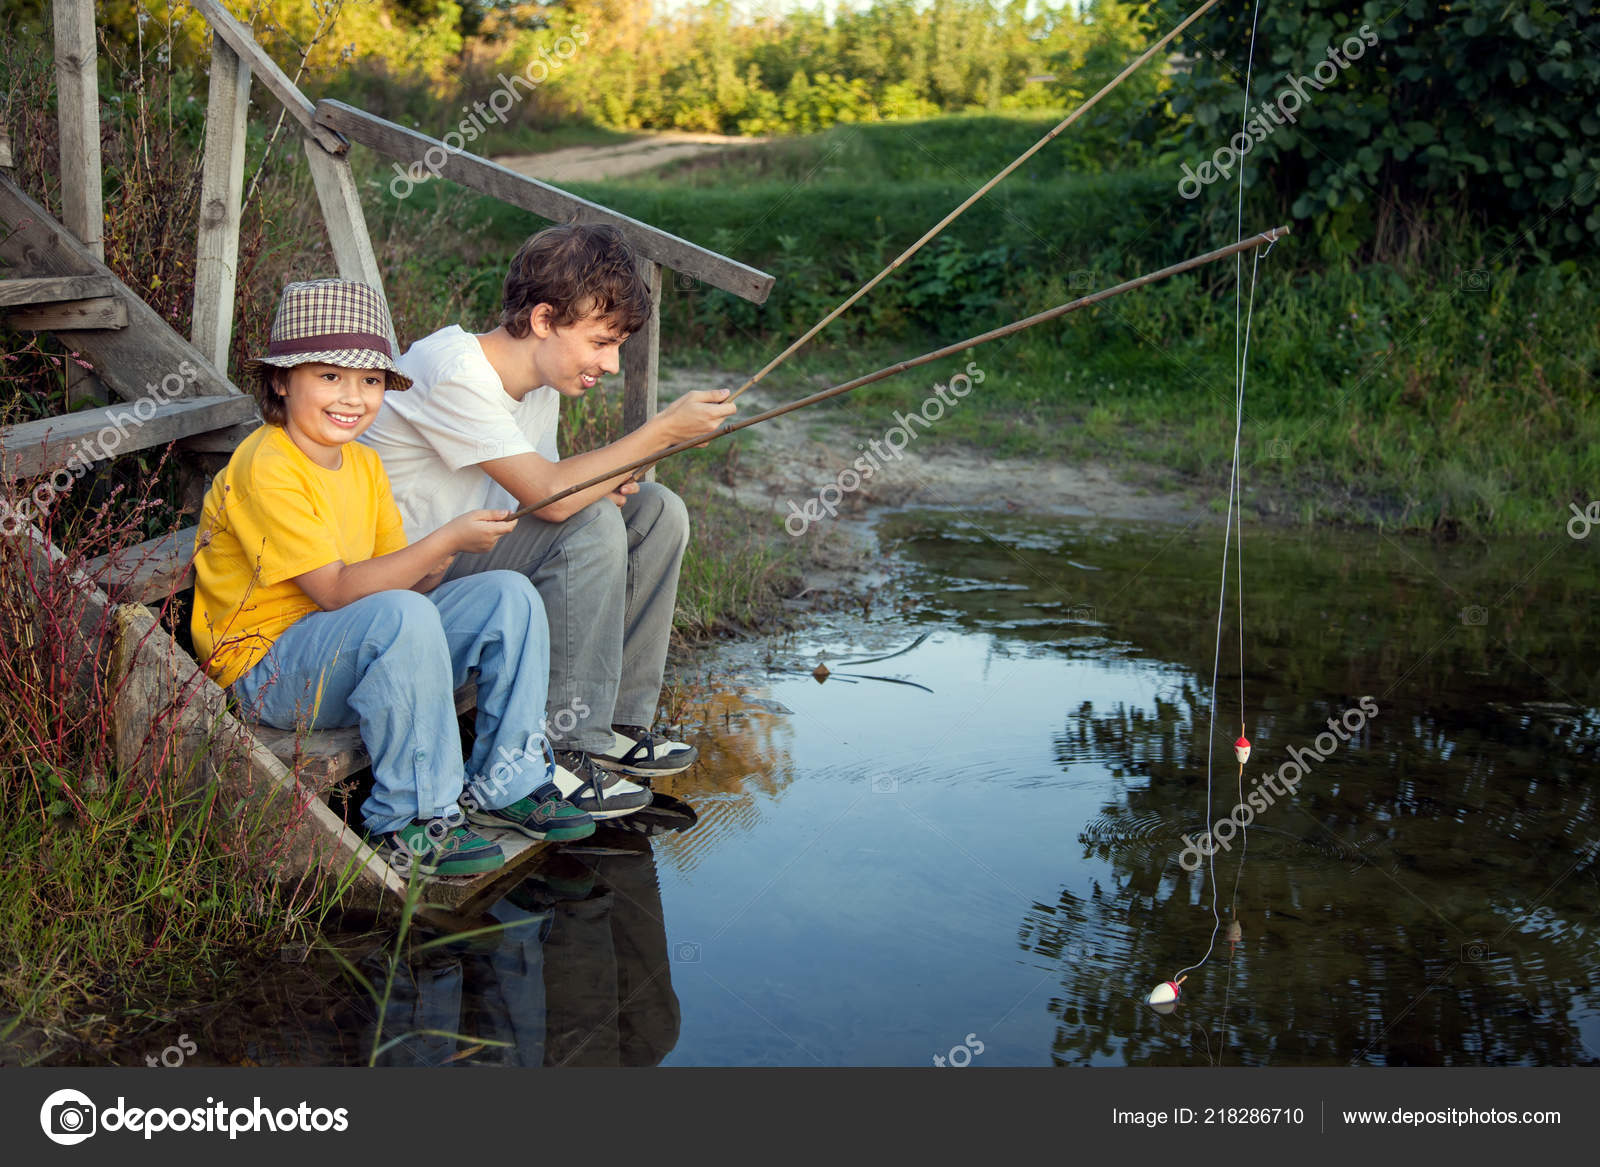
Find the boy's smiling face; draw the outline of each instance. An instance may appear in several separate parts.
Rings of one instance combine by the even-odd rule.
[[[581,397],[596,386],[603,375],[619,373],[620,368],[620,346],[628,334],[620,330],[614,322],[597,314],[586,315],[573,324],[559,327],[551,324],[549,305],[541,304],[534,309],[530,321],[531,334],[535,341],[533,357],[537,382],[551,387],[564,396]]]
[[[341,446],[355,439],[372,424],[382,403],[387,381],[385,371],[372,369],[350,369],[326,364],[308,363],[288,369],[288,387],[277,390],[284,399],[286,415],[284,427],[290,438],[310,459],[327,468],[336,469],[342,464]]]

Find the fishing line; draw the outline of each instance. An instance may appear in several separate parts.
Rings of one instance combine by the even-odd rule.
[[[1230,549],[1235,557],[1239,630],[1240,735],[1233,747],[1238,761],[1239,806],[1244,804],[1243,771],[1252,749],[1246,735],[1244,620],[1242,554],[1242,486],[1240,458],[1246,372],[1259,265],[1265,253],[1258,250],[1254,253],[1247,304],[1243,305],[1243,320],[1241,329],[1241,307],[1244,300],[1242,253],[1236,254],[1235,341],[1235,425],[1230,472],[1228,504],[1221,569],[1206,752],[1206,829],[1208,836],[1217,823],[1214,816],[1214,748],[1221,651]],[[1155,1006],[1175,1002],[1189,973],[1206,965],[1212,954],[1221,922],[1217,907],[1218,890],[1215,869],[1216,839],[1212,837],[1207,848],[1207,868],[1213,925],[1204,955],[1197,962],[1182,969],[1152,991],[1147,1001]],[[1248,139],[1250,96],[1259,14],[1260,0],[1255,0],[1250,31],[1240,131]],[[1242,240],[1243,210],[1246,163],[1241,151],[1235,233]],[[1231,910],[1237,919],[1237,876]],[[1247,827],[1240,826],[1247,847]]]

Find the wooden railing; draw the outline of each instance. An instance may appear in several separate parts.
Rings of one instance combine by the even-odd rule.
[[[0,311],[13,328],[60,332],[95,367],[93,379],[76,372],[68,401],[95,394],[104,406],[0,430],[9,475],[43,474],[84,456],[84,438],[127,418],[127,406],[109,403],[110,395],[140,405],[139,425],[122,427],[117,454],[179,440],[186,451],[230,451],[255,418],[253,403],[226,376],[235,304],[247,114],[253,81],[259,80],[297,126],[338,274],[383,291],[383,280],[348,159],[353,143],[408,165],[443,152],[434,174],[553,221],[616,225],[643,262],[654,309],[648,325],[629,338],[623,349],[624,423],[634,429],[655,413],[664,267],[758,304],[767,299],[774,277],[686,240],[343,103],[312,103],[235,18],[215,0],[190,0],[212,30],[209,90],[190,336],[183,338],[104,265],[98,99],[93,0],[52,0],[60,129],[62,222],[58,222],[3,171],[11,164],[9,141],[0,140],[0,258],[9,278],[0,280]],[[152,385],[182,368],[182,385],[167,385],[151,403]]]

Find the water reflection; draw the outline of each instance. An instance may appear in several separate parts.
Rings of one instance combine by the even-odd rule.
[[[1137,533],[1089,526],[971,543],[913,520],[901,530],[902,548],[928,568],[927,604],[966,628],[996,629],[1065,657],[1104,656],[1106,647],[1179,666],[1179,676],[1149,703],[1079,701],[1052,742],[1064,772],[1093,763],[1109,770],[1106,800],[1078,837],[1098,873],[1087,890],[1066,886],[1025,913],[1018,943],[1057,967],[1052,1058],[1059,1063],[1196,1064],[1224,1059],[1243,1064],[1569,1064],[1596,1061],[1596,827],[1594,630],[1583,620],[1593,576],[1572,558],[1533,574],[1517,551],[1384,546],[1369,539],[1254,541],[1248,573],[1246,692],[1256,694],[1248,725],[1261,764],[1275,764],[1288,746],[1308,747],[1325,722],[1364,693],[1382,694],[1382,712],[1249,834],[1250,867],[1219,856],[1216,879],[1239,890],[1238,926],[1253,942],[1216,950],[1169,1018],[1157,1017],[1126,991],[1122,969],[1146,969],[1151,983],[1207,950],[1212,881],[1173,862],[1186,834],[1203,831],[1206,703],[1193,678],[1208,677],[1214,626],[1207,611],[1174,606],[1179,579],[1206,571],[1204,549],[1179,536],[1155,551]],[[1036,617],[1044,603],[1093,614],[1098,642]],[[1498,596],[1494,608],[1440,605],[1439,594]],[[1067,555],[1110,569],[1094,577],[1061,568]],[[1215,816],[1235,801],[1231,789],[1212,804]]]
[[[678,1042],[680,1021],[663,921],[659,879],[651,840],[606,832],[598,845],[576,846],[549,855],[536,870],[490,910],[489,915],[504,927],[483,938],[454,946],[407,970],[384,1016],[383,1038],[402,1037],[379,1060],[383,1065],[438,1066],[455,1063],[512,1066],[655,1066]]]

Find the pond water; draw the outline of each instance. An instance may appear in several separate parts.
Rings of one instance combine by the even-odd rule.
[[[1244,771],[1247,829],[1219,825],[1241,798],[1232,745],[1241,720],[1238,610],[1228,596],[1209,810],[1206,747],[1221,554],[1220,519],[1192,527],[924,513],[888,516],[878,531],[900,574],[864,611],[816,617],[792,638],[704,653],[678,678],[685,722],[703,749],[701,765],[656,785],[668,807],[653,838],[609,829],[548,859],[491,914],[513,927],[430,955],[397,985],[382,1026],[387,1037],[423,1028],[460,1036],[407,1037],[382,1055],[385,1063],[759,1065],[1600,1065],[1600,635],[1592,618],[1600,540],[1448,545],[1370,534],[1245,532],[1243,720],[1255,751]],[[281,983],[239,1014],[241,1055],[262,1062],[361,1062],[371,1047],[375,1013],[361,997],[306,976],[292,992]],[[1194,964],[1170,1014],[1144,1003],[1151,987]],[[1184,848],[1213,825],[1221,846],[1210,861]]]

